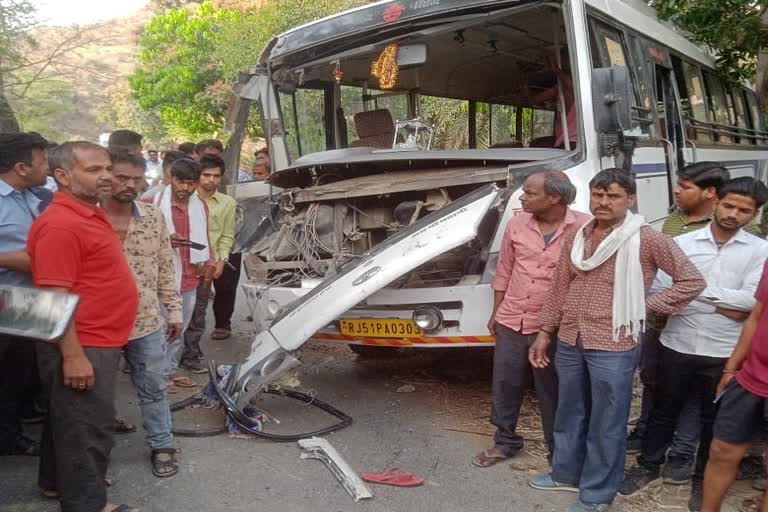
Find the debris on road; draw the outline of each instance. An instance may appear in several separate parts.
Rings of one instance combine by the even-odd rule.
[[[373,498],[373,494],[363,481],[332,445],[327,440],[316,437],[306,439],[302,439],[297,442],[303,451],[300,457],[303,459],[318,459],[325,463],[337,479],[356,502],[362,499]]]
[[[396,392],[399,393],[410,393],[416,391],[416,387],[410,384],[405,384],[397,388]]]

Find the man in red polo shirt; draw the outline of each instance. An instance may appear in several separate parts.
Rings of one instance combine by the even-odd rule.
[[[41,444],[39,483],[48,496],[59,496],[62,512],[106,512],[132,510],[127,507],[120,508],[107,502],[105,478],[113,443],[111,427],[114,417],[114,385],[119,355],[133,327],[138,305],[138,293],[133,276],[123,254],[121,245],[105,213],[99,206],[99,197],[111,191],[111,158],[103,147],[87,142],[68,142],[56,148],[51,158],[57,162],[54,174],[59,190],[48,208],[31,226],[27,246],[35,286],[79,295],[80,303],[73,323],[59,343],[38,343],[37,353],[41,379],[50,401]]]

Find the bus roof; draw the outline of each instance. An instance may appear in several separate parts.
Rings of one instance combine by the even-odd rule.
[[[713,56],[701,47],[696,45],[687,38],[685,33],[676,28],[670,23],[659,20],[654,9],[642,0],[585,0],[586,4],[603,13],[609,17],[662,44],[696,61],[709,67],[715,67],[715,62]]]
[[[535,0],[413,0],[406,2],[399,0],[384,0],[345,11],[310,22],[287,31],[277,36],[268,44],[261,57],[262,64],[269,60],[278,59],[290,54],[332,41],[336,44],[341,40],[354,37],[362,33],[379,33],[383,38],[412,21],[444,17],[448,12],[453,16],[466,13],[494,11],[500,8],[533,2]]]
[[[349,40],[352,45],[359,43],[358,36],[364,33],[375,34],[383,39],[395,35],[411,22],[443,17],[448,13],[452,16],[476,12],[480,13],[527,3],[537,3],[532,0],[413,0],[406,2],[399,0],[382,0],[319,19],[289,30],[275,37],[267,46],[261,56],[260,62],[264,64],[333,41],[336,47],[342,40]],[[654,9],[641,0],[583,0],[587,5],[615,20],[640,32],[706,66],[715,67],[713,56],[686,38],[684,34],[669,23],[658,20]]]

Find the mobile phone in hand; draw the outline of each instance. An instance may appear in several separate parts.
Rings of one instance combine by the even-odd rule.
[[[206,249],[206,245],[202,244],[192,241],[190,241],[189,244],[192,249],[198,250],[202,250]]]

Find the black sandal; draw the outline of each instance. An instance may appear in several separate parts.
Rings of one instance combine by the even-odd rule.
[[[157,449],[153,449],[150,458],[152,466],[152,473],[159,478],[164,478],[172,476],[178,473],[179,468],[179,464],[176,458],[176,450],[173,448],[161,448]],[[170,460],[159,460],[157,456],[160,454],[166,454],[170,455]],[[163,471],[163,470],[171,469],[171,471]]]

